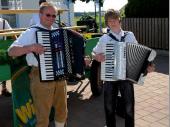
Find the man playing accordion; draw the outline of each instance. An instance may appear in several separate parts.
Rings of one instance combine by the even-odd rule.
[[[27,65],[32,67],[32,69],[30,73],[30,88],[31,94],[33,98],[34,107],[36,112],[35,112],[37,120],[36,123],[36,127],[48,127],[49,123],[49,116],[51,109],[52,105],[54,107],[55,111],[55,125],[58,127],[64,127],[65,122],[67,118],[67,96],[66,81],[63,79],[54,81],[46,82],[40,82],[39,75],[38,61],[36,59],[34,54],[43,54],[45,50],[45,48],[41,45],[36,43],[36,34],[37,28],[33,27],[35,28],[30,28],[23,32],[17,40],[10,46],[9,51],[9,55],[15,57],[20,56],[26,54]],[[35,25],[38,27],[48,30],[53,30],[52,25],[55,21],[56,15],[57,14],[56,10],[57,10],[55,6],[54,6],[49,3],[42,3],[40,7],[39,13],[40,19],[40,23]]]
[[[116,101],[118,93],[119,90],[124,101],[125,109],[125,127],[134,127],[134,90],[133,83],[127,80],[118,80],[116,81],[105,81],[104,88],[104,103],[105,115],[106,123],[107,127],[116,127],[115,111],[116,109]],[[133,33],[129,31],[123,31],[121,28],[121,17],[119,11],[113,9],[109,9],[105,14],[105,23],[107,26],[109,30],[109,33],[102,36],[97,44],[94,48],[92,54],[93,58],[99,62],[103,62],[105,61],[105,57],[103,52],[102,49],[104,44],[111,41],[114,42],[129,42],[136,43],[137,45],[137,41]],[[147,69],[149,73],[150,72],[154,70],[154,67],[149,65]]]

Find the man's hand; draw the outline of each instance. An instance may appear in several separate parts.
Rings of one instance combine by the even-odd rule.
[[[15,46],[14,46],[10,49],[9,50],[8,55],[14,57],[20,56],[26,54],[34,52],[34,53],[39,54],[43,54],[45,50],[45,49],[42,45],[38,44],[31,44],[33,45],[28,45],[23,47]]]
[[[37,54],[43,54],[45,50],[45,49],[42,45],[38,44],[33,44],[32,46],[31,44],[29,48],[31,49],[29,50]]]

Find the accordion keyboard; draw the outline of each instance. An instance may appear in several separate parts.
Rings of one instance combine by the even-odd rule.
[[[39,43],[45,47],[45,51],[44,54],[39,55],[40,59],[40,63],[41,75],[42,80],[54,80],[54,74],[52,60],[52,51],[51,46],[49,42],[50,41],[49,38],[50,34],[49,36],[49,32],[37,32],[37,36],[38,36],[37,38]]]
[[[122,42],[117,43],[109,42],[105,44],[103,48],[104,53],[105,57],[105,61],[101,63],[101,80],[106,81],[113,81],[121,79],[125,79],[125,73],[126,69],[125,71],[126,63],[126,56],[125,52],[126,48],[125,49],[126,44]]]
[[[114,59],[115,55],[113,50],[114,48],[114,44],[112,43],[108,44],[107,44],[104,50],[106,51],[105,56],[105,62],[103,63],[101,72],[102,80],[104,77],[105,80],[109,79],[113,79],[112,78],[114,74],[114,69],[115,65],[114,61],[115,57]]]
[[[105,55],[105,61],[101,63],[101,80],[106,81],[107,81],[128,80],[133,82],[134,83],[142,85],[144,83],[144,79],[147,73],[147,68],[149,64],[153,61],[156,56],[156,52],[153,50],[145,46],[138,44],[131,43],[117,42],[109,42],[103,45],[103,51]]]
[[[36,31],[36,39],[37,43],[42,45],[45,49],[45,50],[44,54],[41,54],[37,55],[38,65],[39,65],[40,79],[41,82],[46,81],[53,81],[65,79],[70,76],[74,76],[78,73],[79,74],[83,74],[84,72],[84,38],[80,35],[75,34],[74,32],[69,30],[60,28],[58,29],[49,30],[38,28],[40,29]]]

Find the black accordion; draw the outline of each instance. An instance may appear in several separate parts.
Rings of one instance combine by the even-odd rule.
[[[36,31],[37,42],[45,47],[45,50],[44,54],[42,54],[38,55],[38,59],[40,75],[40,81],[51,81],[66,78],[70,76],[77,75],[83,75],[84,71],[84,45],[85,41],[83,37],[78,33],[74,31],[66,29],[64,29],[58,28],[60,29],[50,30],[41,29]]]
[[[142,84],[144,83],[144,79],[147,73],[147,68],[149,64],[153,61],[156,56],[156,52],[153,50],[145,46],[139,44],[120,42],[115,42],[117,43],[111,42],[107,42],[103,47],[103,51],[105,54],[105,61],[101,63],[101,80],[106,81],[126,80],[129,80],[137,84]]]

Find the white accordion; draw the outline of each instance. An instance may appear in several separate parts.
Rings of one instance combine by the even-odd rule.
[[[156,56],[156,52],[153,50],[145,46],[139,44],[120,42],[109,42],[104,44],[103,49],[105,57],[105,61],[101,63],[101,80],[106,81],[128,80],[132,81],[134,83],[138,84],[142,84],[144,83],[144,79],[147,73],[147,68],[149,64],[153,61]]]

